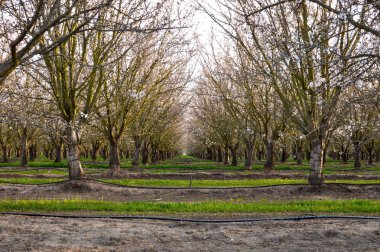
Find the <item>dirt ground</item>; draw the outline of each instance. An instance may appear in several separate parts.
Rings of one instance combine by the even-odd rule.
[[[330,220],[278,221],[220,224],[208,223],[169,222],[150,220],[75,219],[68,219],[48,217],[36,217],[0,215],[0,251],[62,251],[66,252],[73,251],[380,251],[380,220]],[[380,199],[380,185],[337,185],[327,184],[318,189],[304,185],[287,185],[257,188],[211,189],[182,188],[178,189],[148,189],[121,187],[88,180],[76,182],[65,182],[47,185],[18,185],[4,184],[0,185],[0,200],[7,199],[62,199],[75,198],[120,201],[151,201],[155,202],[184,201],[228,200],[235,199],[245,203],[263,199],[278,201],[309,199],[349,199],[353,198],[372,199]],[[253,216],[244,214],[243,218],[270,217],[262,214]],[[216,218],[226,218],[243,217],[238,215],[230,216],[210,216]],[[208,216],[197,216],[202,219]]]
[[[354,220],[321,220],[270,222],[270,221],[239,224],[235,223],[221,224],[194,223],[133,220],[85,219],[69,219],[14,216],[0,216],[0,251],[15,251],[19,252],[30,251],[180,251],[332,251],[380,251],[380,221]]]
[[[91,181],[81,181],[79,182],[65,182],[56,184],[44,185],[0,185],[0,199],[64,199],[75,198],[101,200],[124,201],[152,201],[156,202],[177,201],[196,201],[219,200],[238,200],[242,202],[250,202],[262,199],[287,201],[288,200],[317,199],[349,199],[353,198],[364,199],[380,199],[380,185],[341,185],[327,184],[318,189],[305,185],[287,185],[257,188],[210,189],[180,188],[182,189],[147,189],[123,187]]]

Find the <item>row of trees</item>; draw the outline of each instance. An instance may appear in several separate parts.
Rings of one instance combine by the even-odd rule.
[[[236,151],[243,143],[247,151],[247,168],[250,167],[253,151],[258,141],[260,146],[265,144],[266,154],[265,171],[273,171],[275,150],[304,145],[310,148],[310,184],[319,185],[323,183],[323,163],[327,152],[338,153],[346,158],[352,144],[356,162],[356,167],[360,166],[360,153],[366,148],[372,160],[376,148],[378,154],[380,121],[379,114],[379,74],[380,44],[378,16],[380,10],[377,2],[303,0],[274,2],[265,0],[232,1],[226,0],[217,0],[218,6],[212,8],[202,3],[198,7],[210,16],[224,35],[211,43],[212,50],[203,52],[203,74],[200,78],[198,99],[194,106],[193,121],[197,127],[192,130],[197,147],[193,152],[214,146],[218,149],[230,150],[234,165]]]
[[[65,146],[69,169],[69,179],[80,179],[84,174],[80,160],[80,146],[83,150],[90,144],[94,153],[98,150],[101,142],[107,141],[108,145],[110,175],[120,174],[120,146],[133,142],[135,149],[133,164],[137,166],[141,149],[145,158],[149,148],[154,161],[180,149],[181,118],[183,109],[187,102],[183,95],[185,86],[190,78],[187,71],[188,63],[194,52],[184,31],[189,14],[183,12],[179,4],[169,0],[158,2],[140,0],[132,1],[58,1],[15,1],[9,0],[1,2],[2,19],[0,48],[2,52],[0,72],[1,86],[1,140],[3,158],[7,159],[11,142],[19,141],[13,145],[13,149],[19,149],[25,165],[28,148],[45,145],[56,149],[56,156],[60,155],[60,149]],[[15,39],[12,30],[20,32]]]

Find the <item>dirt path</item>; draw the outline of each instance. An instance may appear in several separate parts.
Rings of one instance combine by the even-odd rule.
[[[218,200],[227,200],[236,199],[242,202],[248,202],[262,199],[288,201],[286,200],[321,199],[349,199],[353,198],[364,199],[380,199],[380,185],[338,185],[326,184],[322,188],[317,190],[309,186],[301,185],[287,185],[271,187],[255,188],[214,189],[142,189],[121,187],[94,182],[86,181],[87,182],[72,183],[68,182],[57,184],[37,186],[35,185],[0,185],[0,199],[62,199],[75,198],[101,200],[124,201],[152,201],[156,202],[173,201],[195,201]]]
[[[201,224],[154,221],[110,220],[93,219],[89,220],[6,216],[0,216],[0,251],[99,251],[272,251],[276,250],[283,251],[380,251],[380,221],[365,221],[319,220],[292,222],[288,221],[282,222],[265,222],[241,224]]]

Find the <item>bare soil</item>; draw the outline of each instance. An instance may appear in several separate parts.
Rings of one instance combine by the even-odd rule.
[[[107,251],[380,251],[380,220],[330,220],[280,221],[267,221],[263,222],[218,224],[212,223],[171,222],[147,220],[78,219],[72,219],[0,215],[0,252],[5,251],[96,251],[100,252]],[[151,201],[155,202],[225,200],[235,199],[245,203],[264,199],[274,201],[280,201],[310,199],[380,199],[380,185],[340,185],[326,184],[319,188],[303,185],[287,185],[257,188],[211,189],[196,189],[192,188],[172,189],[148,189],[123,187],[87,180],[44,185],[0,185],[0,200],[7,199],[63,199],[74,198],[117,201]],[[213,178],[224,179],[218,175],[198,174],[199,179]],[[174,178],[170,174],[150,174],[156,178]],[[227,218],[242,217],[238,215],[229,216],[195,216],[200,217]],[[271,217],[263,214],[252,216],[247,214],[243,217]],[[137,172],[127,176],[145,177]],[[93,178],[105,177],[105,174],[92,175]],[[233,173],[227,178],[238,178]],[[293,176],[291,172],[279,175]],[[54,177],[49,175],[36,175],[40,177]],[[302,173],[294,176],[304,176]]]
[[[86,219],[69,219],[14,216],[0,216],[0,251],[15,251],[19,252],[30,251],[149,251],[285,251],[380,251],[380,221],[354,220],[322,220],[266,222],[220,224],[173,222],[134,220]]]
[[[162,202],[181,201],[185,202],[194,201],[221,200],[230,200],[235,199],[244,202],[250,202],[264,199],[281,201],[311,199],[349,199],[353,198],[364,199],[380,199],[380,185],[342,185],[326,184],[319,188],[315,188],[307,185],[286,185],[256,188],[209,189],[184,188],[178,189],[134,188],[105,184],[93,181],[84,180],[82,181],[64,182],[55,184],[43,185],[0,185],[0,199],[64,199],[73,198],[116,201],[151,201]]]
[[[149,179],[175,179],[190,180],[188,179],[204,180],[208,179],[213,180],[229,180],[238,179],[238,180],[247,179],[308,179],[308,173],[297,171],[278,171],[268,174],[260,172],[250,172],[248,173],[243,171],[207,172],[196,171],[194,172],[189,172],[155,173],[145,171],[135,172],[137,171],[128,172],[123,170],[120,176],[114,177],[109,176],[108,170],[100,170],[96,171],[92,171],[86,175],[86,178],[99,179]],[[351,171],[349,172],[345,171],[338,174],[327,174],[323,176],[327,180],[380,180],[380,175],[372,174],[357,174],[357,171]],[[0,173],[0,178],[20,178],[24,177],[31,178],[59,178],[66,179],[69,175],[49,174],[22,174]],[[25,169],[17,169],[21,171],[25,171]]]

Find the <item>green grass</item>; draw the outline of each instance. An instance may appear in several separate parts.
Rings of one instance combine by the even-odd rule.
[[[369,213],[376,214],[380,213],[380,200],[311,200],[283,202],[274,202],[262,201],[250,203],[240,203],[236,201],[215,201],[188,203],[181,203],[177,202],[169,203],[141,202],[115,202],[72,199],[66,200],[4,200],[0,201],[0,211],[5,212],[13,211],[28,212],[73,212],[78,211],[101,212],[106,212],[132,214],[136,214],[159,213],[163,214],[180,213],[312,213],[340,213],[344,214],[361,213]]]
[[[36,184],[34,185],[43,184],[47,184],[61,181],[65,181],[63,179],[55,178],[0,178],[0,184],[12,183],[17,184]]]
[[[31,170],[0,170],[0,175],[7,174],[23,174],[27,175],[28,174],[32,175],[43,174],[48,174],[63,175],[67,175],[68,173],[69,172],[64,170],[48,169],[35,169]]]
[[[224,166],[223,164],[208,160],[199,159],[191,156],[183,155],[155,164],[150,164],[146,166],[140,166],[153,172],[171,172],[177,170],[191,170],[198,171],[196,170],[209,171],[227,170],[234,171],[243,170],[244,163],[241,159],[238,166]],[[297,165],[295,161],[290,158],[287,163],[282,163],[276,162],[275,169],[278,170],[303,171],[307,172],[310,168],[307,160],[306,159],[302,165]],[[44,157],[39,157],[34,161],[28,163],[29,167],[47,167],[54,168],[67,167],[67,162],[65,159],[60,163],[54,163],[54,161]],[[342,170],[354,170],[352,160],[346,164],[341,163],[339,160],[333,160],[329,158],[324,168],[326,172],[333,171],[331,172]],[[108,161],[100,158],[95,162],[93,162],[88,158],[81,158],[82,164],[84,168],[95,169],[104,169],[108,168]],[[367,166],[363,160],[362,170],[376,171],[380,171],[380,165],[372,166]],[[0,163],[0,167],[16,167],[20,165],[19,160],[6,163]],[[132,168],[131,160],[125,158],[121,160],[121,168]],[[263,168],[263,162],[254,161],[253,170],[261,171]]]
[[[242,180],[191,180],[191,187],[198,188],[196,187],[208,188],[239,187],[262,186],[287,185],[288,184],[308,184],[307,180],[303,179],[246,179]],[[117,185],[132,186],[159,187],[190,187],[190,180],[158,179],[104,179],[100,180]],[[62,181],[66,179],[56,178],[30,178],[22,177],[20,178],[0,178],[0,184],[8,183],[21,184],[45,184]],[[326,180],[325,183],[336,183],[359,184],[380,184],[380,180]]]

